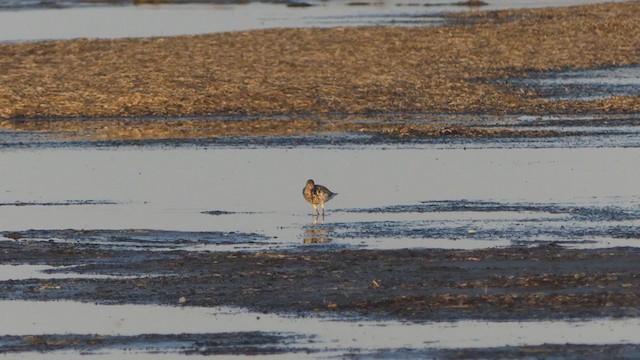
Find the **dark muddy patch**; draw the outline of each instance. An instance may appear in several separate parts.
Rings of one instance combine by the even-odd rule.
[[[77,265],[61,270],[81,274],[93,274],[135,276],[124,278],[71,278],[7,280],[0,283],[0,298],[7,300],[68,300],[117,304],[144,304],[242,307],[259,311],[305,314],[311,312],[332,313],[359,318],[391,318],[420,321],[476,319],[503,320],[583,318],[608,316],[631,317],[640,316],[640,274],[637,270],[640,252],[637,248],[616,248],[600,250],[574,250],[556,246],[503,248],[467,251],[453,250],[351,250],[329,251],[325,248],[310,248],[305,252],[236,252],[134,251],[79,247],[72,243],[64,244],[0,241],[0,261],[14,263],[44,262],[50,265]]]
[[[119,204],[118,202],[106,200],[64,200],[66,201],[61,201],[39,202],[35,201],[31,202],[15,201],[17,202],[0,202],[0,206],[57,206],[67,206],[90,205],[114,205]]]
[[[68,334],[64,335],[48,335],[0,336],[0,353],[11,353],[36,351],[44,353],[54,351],[80,351],[85,354],[99,353],[112,350],[124,350],[128,352],[167,353],[179,353],[189,355],[262,355],[301,352],[307,352],[311,350],[288,347],[291,343],[300,342],[301,335],[257,332],[236,332],[232,333],[163,334],[146,334],[131,336],[85,335]]]
[[[506,203],[487,201],[455,200],[457,201],[430,201],[408,205],[395,205],[373,208],[339,209],[335,211],[350,213],[373,214],[409,214],[413,219],[345,222],[334,222],[321,225],[326,237],[342,239],[376,239],[387,238],[408,239],[424,239],[423,245],[428,248],[431,240],[507,241],[509,245],[536,246],[540,244],[571,245],[605,244],[612,239],[630,240],[626,245],[635,246],[635,240],[640,240],[640,232],[632,223],[640,218],[640,208],[633,207],[627,208],[614,206],[532,203]],[[459,213],[454,217],[444,214]]]
[[[346,359],[400,359],[420,358],[443,359],[515,359],[544,360],[548,359],[581,360],[586,358],[597,359],[637,359],[640,355],[640,346],[635,344],[606,345],[572,344],[557,345],[552,343],[535,346],[516,346],[481,348],[443,349],[426,349],[422,350],[408,349],[397,349],[359,354],[349,354]]]
[[[625,129],[640,126],[640,118],[636,115],[598,115],[586,116],[582,115],[570,116],[556,116],[552,115],[546,116],[520,116],[517,121],[511,123],[514,128],[522,127],[555,128],[559,129],[572,128],[588,128],[595,133],[605,134],[606,130],[602,132],[602,129],[612,128]],[[609,132],[611,135],[616,133]]]
[[[133,146],[166,148],[172,147],[269,148],[325,147],[360,148],[367,146],[440,147],[562,147],[637,146],[639,118],[633,115],[601,115],[577,116],[565,115],[532,117],[528,116],[444,115],[422,114],[391,114],[374,114],[352,118],[344,114],[333,114],[320,119],[301,116],[302,121],[287,117],[265,117],[264,121],[270,121],[285,129],[280,123],[292,122],[295,127],[297,122],[312,122],[310,126],[318,127],[317,133],[310,135],[306,133],[284,135],[277,132],[266,134],[209,134],[195,131],[190,135],[178,132],[164,132],[154,137],[153,130],[165,121],[175,123],[190,123],[192,127],[205,129],[216,122],[226,122],[230,124],[261,123],[254,118],[220,117],[181,117],[165,118],[145,117],[130,119],[126,122],[127,129],[146,129],[150,137],[128,138],[122,134],[106,138],[96,137],[77,138],[80,133],[93,133],[76,131],[65,137],[58,131],[46,130],[52,128],[70,126],[74,128],[89,126],[86,120],[63,119],[46,119],[12,120],[11,122],[19,131],[0,131],[0,148],[78,148],[129,147]],[[118,119],[100,118],[90,121],[94,129],[118,127]]]
[[[116,230],[86,230],[66,229],[64,230],[31,230],[0,233],[4,237],[16,240],[35,241],[47,241],[53,243],[75,243],[80,249],[90,247],[104,247],[110,249],[124,248],[141,250],[158,248],[173,249],[187,246],[208,245],[232,245],[261,243],[270,239],[263,235],[253,233],[225,232],[210,231],[206,232],[190,231],[175,231],[140,229]]]
[[[222,215],[226,215],[235,214],[235,212],[226,211],[220,210],[212,210],[210,211],[203,211],[202,214],[212,215],[217,216]]]
[[[115,1],[105,0],[90,0],[86,1],[68,0],[57,1],[37,0],[20,0],[16,1],[4,1],[0,2],[0,10],[14,10],[37,9],[64,9],[80,7],[86,8],[87,7],[124,6],[147,5],[169,5],[200,4],[225,5],[229,6],[236,5],[248,5],[250,2],[238,0],[238,1],[233,0],[229,1],[221,0],[119,0]],[[299,2],[292,2],[280,0],[268,0],[263,3],[281,4],[286,3],[288,7],[290,3],[299,4]]]
[[[630,66],[628,67],[617,67],[589,70],[543,73],[534,73],[528,78],[509,81],[513,84],[535,92],[547,98],[555,100],[575,100],[586,101],[617,96],[633,96],[640,95],[640,66]]]
[[[482,240],[487,241],[496,241],[496,245],[503,245],[498,241],[507,240],[513,245],[534,246],[546,243],[561,245],[593,244],[600,240],[586,237],[600,237],[610,235],[610,230],[602,229],[578,231],[571,229],[566,230],[553,228],[547,229],[542,225],[522,227],[515,226],[493,225],[486,226],[483,221],[466,222],[462,225],[452,226],[440,222],[418,221],[382,221],[374,222],[336,223],[325,226],[327,232],[337,239],[380,239],[397,238],[399,242],[403,239],[419,239],[424,240],[422,247],[431,247],[429,241],[439,239],[453,241],[465,240],[476,241]],[[621,229],[618,233],[626,238],[634,235],[634,232],[626,232]],[[576,236],[575,240],[567,237],[567,236]]]
[[[216,138],[154,139],[100,140],[71,140],[46,138],[33,140],[36,134],[21,134],[29,140],[14,141],[8,140],[0,144],[0,148],[14,149],[19,148],[121,148],[134,147],[157,148],[204,147],[253,149],[268,148],[326,147],[360,147],[364,145],[382,145],[398,142],[392,139],[378,139],[368,135],[361,135],[341,134],[331,135],[272,137],[253,137],[249,136]],[[5,140],[4,134],[0,133],[0,140]],[[45,137],[50,134],[38,134]]]
[[[515,358],[538,359],[547,359],[551,358],[560,359],[573,359],[577,360],[586,358],[597,359],[634,359],[640,357],[640,345],[634,344],[606,345],[570,344],[559,345],[553,344],[544,344],[537,346],[520,346],[496,348],[476,349],[454,349],[442,351],[442,354],[450,358],[463,359],[494,358]]]
[[[490,212],[541,213],[567,215],[577,220],[592,221],[617,221],[636,220],[640,219],[640,208],[635,208],[631,209],[612,206],[605,206],[603,207],[593,206],[521,202],[523,203],[504,203],[491,201],[473,200],[447,200],[443,201],[424,201],[419,204],[399,205],[393,205],[381,207],[354,209],[339,209],[335,211],[363,213],[426,213],[449,212]]]
[[[255,212],[237,212],[221,210],[209,210],[211,211],[206,211],[200,212],[203,214],[217,216],[225,215],[244,214],[258,214]]]

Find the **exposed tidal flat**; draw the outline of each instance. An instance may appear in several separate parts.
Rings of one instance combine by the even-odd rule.
[[[634,181],[640,176],[640,65],[640,1],[565,7],[442,14],[440,25],[268,29],[201,35],[141,38],[54,40],[0,43],[0,353],[7,358],[189,358],[195,355],[338,358],[638,358],[640,353],[640,231],[640,194]],[[327,217],[313,216],[300,191],[309,177],[341,194],[327,204]]]
[[[397,114],[521,114],[536,115],[588,113],[637,113],[640,109],[640,96],[634,92],[584,99],[550,98],[541,90],[512,81],[555,71],[575,71],[637,65],[639,61],[640,3],[633,1],[554,8],[489,11],[447,15],[447,24],[438,26],[410,27],[301,28],[257,30],[203,35],[148,38],[58,40],[0,44],[0,127],[7,129],[57,129],[68,134],[111,139],[275,135],[348,132],[364,128],[349,125],[349,116],[388,116],[398,118]],[[410,126],[383,121],[373,131],[421,136],[439,136],[448,133],[428,123]],[[162,123],[139,121],[131,125],[131,120],[152,117],[173,117],[172,121]],[[246,120],[239,124],[210,116],[239,116]],[[41,119],[66,119],[59,122],[48,122]],[[512,135],[505,129],[499,129],[498,134]],[[316,119],[329,119],[320,127]],[[98,125],[88,120],[102,118]],[[484,135],[476,129],[471,136]]]

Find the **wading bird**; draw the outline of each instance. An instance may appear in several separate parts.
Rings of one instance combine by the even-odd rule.
[[[303,195],[306,201],[313,205],[316,215],[320,215],[317,207],[319,204],[322,210],[322,214],[324,217],[324,203],[327,202],[337,195],[337,193],[334,193],[324,186],[320,185],[316,185],[313,180],[309,179],[306,183],[306,185],[303,190]]]

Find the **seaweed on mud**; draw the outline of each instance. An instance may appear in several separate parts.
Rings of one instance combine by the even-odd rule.
[[[639,239],[636,228],[623,223],[640,219],[640,209],[611,206],[597,206],[562,204],[524,203],[505,203],[490,201],[454,200],[456,201],[426,201],[419,204],[386,206],[373,208],[339,209],[335,211],[371,214],[420,213],[476,212],[480,213],[527,213],[520,217],[512,218],[499,214],[494,217],[475,219],[473,214],[469,218],[447,219],[418,218],[410,220],[396,220],[341,222],[325,224],[328,237],[340,239],[410,238],[417,239],[425,239],[425,247],[429,244],[428,239],[503,241],[507,239],[512,245],[523,246],[550,243],[562,245],[592,244],[612,239]]]
[[[88,245],[101,245],[109,247],[118,247],[122,246],[136,248],[174,248],[179,246],[213,244],[219,245],[226,244],[253,243],[265,241],[269,238],[261,234],[250,233],[207,231],[175,231],[140,229],[114,230],[86,230],[66,229],[64,230],[34,230],[3,232],[0,235],[13,239],[27,239],[32,240],[37,239],[54,241],[71,242]]]
[[[456,222],[456,226],[446,226],[443,221],[383,221],[381,222],[363,222],[335,223],[328,226],[331,236],[338,239],[406,238],[422,239],[473,240],[495,241],[508,240],[514,245],[533,245],[551,242],[558,244],[577,244],[594,243],[602,237],[613,236],[609,228],[583,229],[570,229],[559,226],[550,226],[544,222],[535,226],[520,226],[509,224],[484,225],[480,222],[472,222],[466,223]],[[423,245],[429,245],[428,240]]]
[[[542,360],[551,358],[558,359],[583,359],[587,358],[618,359],[637,359],[640,355],[640,345],[636,344],[543,344],[541,345],[483,348],[451,349],[441,350],[443,357],[460,359],[469,358],[525,358],[531,360]]]
[[[416,349],[392,349],[361,353],[349,354],[348,358],[353,360],[366,359],[416,359],[420,358],[425,359],[519,359],[537,360],[556,359],[576,360],[588,358],[594,358],[607,359],[611,358],[632,360],[640,357],[640,345],[634,344],[543,344],[539,345],[515,346],[480,348],[454,348],[440,349],[436,348]]]
[[[221,215],[226,215],[235,214],[235,212],[226,211],[220,210],[211,210],[209,211],[205,211],[201,212],[202,214],[218,216]]]
[[[0,298],[8,300],[26,300],[49,301],[56,300],[93,301],[107,304],[150,304],[202,306],[238,306],[260,311],[295,312],[301,314],[318,311],[369,318],[385,317],[421,321],[473,319],[517,319],[582,318],[592,316],[638,316],[637,286],[639,274],[631,270],[639,257],[638,248],[594,250],[577,250],[554,246],[480,249],[471,251],[432,249],[314,251],[300,252],[203,252],[107,251],[71,254],[71,261],[96,263],[88,267],[100,273],[118,271],[123,275],[148,275],[131,278],[37,279],[0,281]],[[46,247],[36,248],[15,245],[6,256],[25,258],[29,256],[53,261],[62,254]]]
[[[578,117],[570,115],[531,119],[526,117],[474,115],[465,117],[460,115],[437,115],[421,113],[403,114],[385,114],[373,114],[356,117],[345,114],[330,114],[313,117],[266,117],[262,120],[251,117],[206,117],[199,119],[183,116],[170,118],[140,117],[124,121],[109,118],[89,120],[68,119],[52,120],[43,119],[13,120],[9,121],[18,133],[0,131],[0,148],[115,147],[137,146],[146,147],[194,147],[255,148],[274,147],[278,148],[315,147],[411,146],[450,147],[454,146],[477,147],[574,147],[579,146],[596,147],[605,144],[613,146],[636,146],[639,120],[627,115],[586,116]],[[305,131],[280,134],[278,129],[285,130],[290,126],[303,127]],[[126,131],[118,128],[133,129],[142,132],[144,136],[130,137]],[[57,127],[75,129],[62,134],[49,129]],[[189,131],[176,131],[176,127],[187,127]],[[277,128],[271,128],[268,124],[277,124]],[[115,134],[104,133],[106,128]],[[21,138],[14,139],[19,132]],[[228,123],[222,127],[221,122]]]
[[[0,203],[0,206],[19,206],[17,207],[26,206],[66,206],[89,205],[113,205],[118,204],[118,202],[107,200],[66,200],[62,201],[47,201],[49,202],[27,201],[5,202]]]
[[[8,119],[33,117],[166,116],[223,114],[238,115],[298,114],[411,112],[472,114],[477,113],[563,113],[624,112],[637,111],[640,101],[636,95],[585,102],[550,101],[527,92],[513,91],[509,86],[497,85],[496,81],[522,76],[528,72],[570,68],[581,69],[638,63],[637,54],[640,6],[634,1],[628,2],[546,9],[529,9],[449,15],[461,19],[473,19],[470,24],[427,27],[390,26],[318,29],[271,29],[190,36],[132,39],[81,39],[1,44],[0,83],[12,85],[0,98],[0,117]]]
[[[516,203],[504,203],[492,201],[472,200],[445,200],[443,201],[424,201],[419,204],[399,205],[393,205],[381,207],[370,208],[338,209],[337,211],[361,213],[424,213],[447,212],[530,212],[554,214],[566,214],[573,218],[581,220],[598,221],[616,221],[635,220],[640,219],[640,209],[628,209],[612,206],[603,206],[605,207],[576,205],[531,203],[526,202]]]
[[[256,214],[256,212],[250,212],[246,211],[242,212],[238,212],[222,210],[210,210],[208,211],[202,211],[201,214],[216,216],[226,215],[243,214]]]
[[[301,351],[308,352],[310,349],[287,346],[301,339],[302,335],[252,331],[247,332],[176,334],[146,334],[126,336],[67,334],[63,335],[50,334],[42,335],[8,335],[0,336],[0,353],[11,353],[36,351],[44,353],[53,351],[68,350],[81,351],[85,353],[94,353],[107,350],[124,350],[136,352],[157,353],[180,353],[190,355],[262,355],[297,352]]]

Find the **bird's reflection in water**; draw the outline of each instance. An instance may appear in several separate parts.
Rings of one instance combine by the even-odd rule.
[[[313,223],[305,227],[304,231],[303,242],[306,243],[327,243],[333,241],[328,235],[329,231],[324,225],[324,215],[314,215],[313,218]]]

